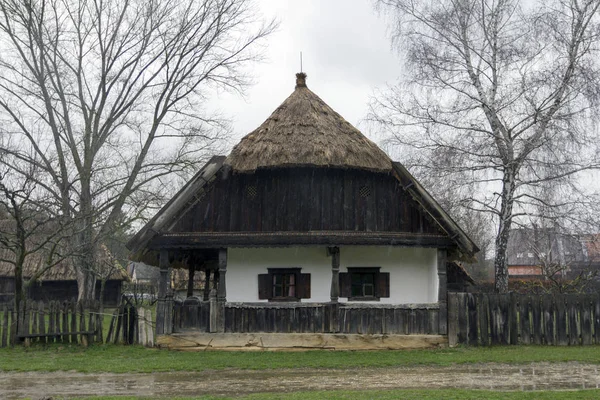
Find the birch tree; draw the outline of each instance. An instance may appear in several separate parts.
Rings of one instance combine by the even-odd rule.
[[[242,91],[248,82],[246,66],[260,58],[263,40],[275,29],[275,23],[261,21],[251,0],[191,0],[171,1],[149,0],[0,0],[0,115],[5,135],[11,137],[12,146],[4,146],[5,164],[17,175],[27,173],[14,165],[34,164],[40,172],[34,177],[36,186],[49,192],[59,205],[63,219],[74,222],[70,241],[81,255],[75,262],[80,300],[94,296],[96,280],[94,247],[119,226],[122,213],[129,216],[128,224],[141,217],[149,208],[157,206],[169,190],[169,178],[176,174],[186,174],[205,161],[208,154],[227,132],[227,124],[207,108],[206,99],[215,89]]]
[[[497,224],[495,239],[495,290],[506,293],[508,286],[506,247],[511,225],[522,215],[526,215],[545,199],[539,196],[541,185],[556,180],[567,181],[572,188],[555,197],[556,203],[546,205],[579,208],[587,201],[589,193],[581,187],[585,174],[599,167],[597,130],[591,119],[597,109],[599,92],[598,71],[599,0],[558,0],[534,2],[511,0],[377,0],[378,8],[393,17],[394,43],[406,58],[405,80],[378,92],[372,103],[371,117],[403,151],[404,160],[420,176],[435,176],[437,181],[453,182],[450,191],[468,211],[489,213]]]

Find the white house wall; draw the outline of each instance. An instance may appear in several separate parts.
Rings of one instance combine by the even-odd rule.
[[[258,275],[267,273],[267,268],[302,268],[301,273],[311,273],[311,298],[301,300],[305,302],[330,302],[331,272],[331,257],[327,256],[325,247],[292,247],[288,248],[228,248],[228,261],[226,278],[227,302],[252,302],[267,301],[258,299]],[[341,246],[340,251],[340,272],[347,272],[347,267],[381,267],[380,272],[390,272],[390,297],[381,299],[381,303],[395,304],[416,303],[437,303],[438,280],[437,271],[437,249],[366,246]],[[346,298],[339,298],[340,302],[345,302]]]

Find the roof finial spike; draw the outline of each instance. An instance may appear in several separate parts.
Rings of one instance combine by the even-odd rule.
[[[296,88],[303,87],[307,87],[306,82],[306,80],[307,74],[303,72],[302,57],[302,51],[300,51],[300,72],[296,74]]]

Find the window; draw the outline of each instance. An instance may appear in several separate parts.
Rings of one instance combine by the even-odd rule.
[[[259,299],[266,299],[270,301],[298,301],[303,298],[310,298],[310,274],[301,274],[301,268],[268,268],[268,274],[258,274],[259,289],[258,289]]]
[[[345,297],[350,300],[373,301],[378,301],[382,298],[389,297],[390,290],[389,285],[389,273],[384,273],[380,272],[380,267],[349,267],[347,273],[340,273],[340,297]]]
[[[375,270],[370,272],[357,272],[351,273],[351,297],[375,297],[375,278],[376,274]]]
[[[292,272],[278,272],[272,274],[273,294],[273,298],[296,298],[296,273]]]

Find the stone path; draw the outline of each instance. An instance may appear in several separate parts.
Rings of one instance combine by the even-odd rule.
[[[564,363],[535,363],[524,365],[511,365],[490,363],[447,367],[375,368],[337,370],[333,369],[306,369],[255,371],[242,370],[125,374],[100,373],[88,374],[71,372],[29,373],[0,373],[0,399],[41,398],[45,396],[69,397],[95,395],[127,395],[171,397],[178,396],[195,396],[205,394],[236,395],[270,391],[331,390],[339,389],[354,390],[409,388],[456,388],[502,390],[556,390],[600,388],[599,364]]]

